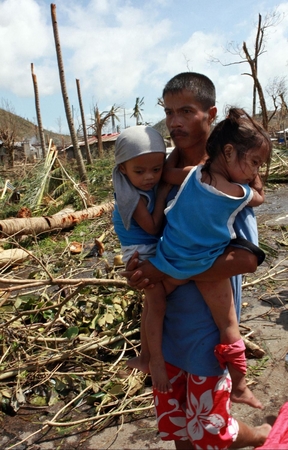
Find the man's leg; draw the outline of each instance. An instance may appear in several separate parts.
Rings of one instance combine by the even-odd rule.
[[[193,444],[189,440],[183,441],[177,440],[179,441],[174,441],[176,450],[194,450]]]
[[[258,447],[264,444],[270,432],[272,427],[268,424],[263,424],[260,426],[255,427],[251,427],[240,421],[238,421],[239,429],[238,435],[236,440],[229,448],[233,449],[237,449],[245,447]]]
[[[176,449],[183,450],[189,450],[193,449],[187,435],[186,422],[186,413],[185,409],[187,390],[187,374],[182,370],[176,367],[166,363],[166,368],[168,376],[173,388],[173,392],[167,392],[166,394],[160,393],[154,388],[153,391],[156,417],[160,437],[164,440],[174,441]]]

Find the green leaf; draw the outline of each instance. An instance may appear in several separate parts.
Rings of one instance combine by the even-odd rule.
[[[29,403],[35,406],[46,406],[47,404],[47,398],[40,396],[35,395],[30,398]]]
[[[73,339],[77,337],[79,333],[79,328],[76,326],[74,326],[69,328],[63,333],[62,337],[70,339]]]
[[[90,405],[95,405],[93,404],[102,400],[102,399],[106,394],[103,392],[98,392],[97,394],[93,394],[88,396],[86,399],[87,404]]]
[[[62,392],[66,390],[67,390],[67,385],[60,380],[61,379],[55,378],[55,387],[56,391],[61,393]]]
[[[117,395],[121,395],[125,392],[123,392],[123,388],[121,384],[117,384],[115,385],[109,390],[109,394],[117,396]]]

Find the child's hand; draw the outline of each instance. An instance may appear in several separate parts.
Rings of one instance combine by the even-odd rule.
[[[259,175],[257,175],[252,182],[249,183],[250,187],[258,192],[262,192],[263,186],[262,182]]]
[[[249,184],[251,188],[253,191],[253,197],[249,203],[248,205],[253,207],[261,205],[264,201],[265,198],[264,191],[261,179],[260,179],[259,175],[257,175],[254,180],[250,183]]]

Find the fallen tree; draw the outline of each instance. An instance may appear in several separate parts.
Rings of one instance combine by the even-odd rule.
[[[36,235],[40,233],[70,228],[80,222],[86,220],[93,219],[100,216],[105,212],[109,212],[113,210],[114,204],[113,202],[103,203],[80,211],[65,213],[60,213],[50,216],[23,218],[12,218],[4,220],[0,220],[0,237],[31,235]]]

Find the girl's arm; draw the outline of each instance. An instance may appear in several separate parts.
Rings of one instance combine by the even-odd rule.
[[[150,214],[147,208],[147,203],[145,198],[141,197],[135,210],[133,214],[133,217],[141,228],[145,230],[148,233],[153,235],[157,234],[161,230],[164,216],[164,211],[166,204],[166,198],[172,186],[166,183],[160,182],[159,187],[158,185],[156,200],[154,210],[152,214]]]
[[[184,168],[181,168],[177,167],[179,163],[179,151],[176,147],[174,149],[167,159],[164,165],[163,171],[162,178],[166,183],[169,183],[173,185],[181,185],[184,180],[190,171],[192,167],[193,166],[188,166]]]
[[[251,189],[252,187],[253,193],[253,197],[249,203],[248,205],[254,207],[261,205],[264,202],[265,198],[264,192],[263,185],[259,176],[258,174],[257,176],[250,184]]]

